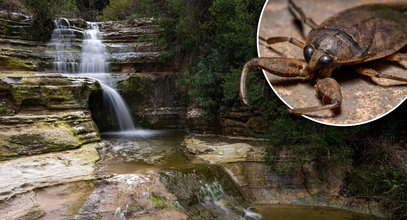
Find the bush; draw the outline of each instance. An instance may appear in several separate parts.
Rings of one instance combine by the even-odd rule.
[[[14,12],[23,13],[25,10],[24,6],[23,6],[19,0],[1,0],[0,3],[0,9],[9,12]]]
[[[31,28],[27,34],[28,38],[33,40],[48,41],[54,27],[53,21],[57,15],[64,16],[75,14],[78,11],[75,0],[21,0],[22,3],[32,15],[33,19]]]
[[[102,15],[98,16],[97,18],[104,21],[115,20],[121,20],[130,19],[134,17],[145,16],[151,17],[151,16],[161,12],[163,9],[162,5],[166,4],[164,0],[109,0],[107,6],[103,8]]]
[[[159,42],[170,44],[171,52],[175,56],[181,56],[187,59],[190,73],[186,81],[190,88],[189,94],[195,104],[204,109],[207,117],[213,117],[223,110],[238,104],[239,79],[241,68],[246,61],[251,58],[256,56],[256,39],[257,21],[264,1],[258,0],[212,0],[192,2],[187,0],[168,0],[166,3],[166,18],[160,20],[159,23],[164,30]]]
[[[135,13],[140,11],[140,1],[130,0],[110,0],[110,2],[108,6],[104,8],[102,12],[102,16],[98,17],[98,19],[103,20],[123,20],[127,18]]]

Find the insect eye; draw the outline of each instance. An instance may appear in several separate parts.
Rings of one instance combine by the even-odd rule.
[[[309,59],[310,61],[312,55],[314,51],[313,47],[311,46],[308,46],[304,47],[304,52],[303,50],[305,60],[307,61],[305,62],[309,62]]]
[[[327,66],[331,64],[333,61],[333,60],[332,56],[325,54],[326,55],[322,55],[319,59],[318,62],[318,66],[321,67]]]

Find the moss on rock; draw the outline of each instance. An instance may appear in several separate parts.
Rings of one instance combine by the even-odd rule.
[[[61,151],[80,147],[82,145],[82,141],[77,137],[74,134],[71,127],[67,124],[63,122],[57,123],[47,123],[40,122],[19,127],[18,131],[13,131],[12,126],[0,127],[0,135],[1,139],[0,144],[0,160],[12,159],[13,158],[25,155],[29,155]],[[7,128],[9,131],[5,131]]]
[[[37,70],[37,67],[33,64],[29,62],[26,62],[20,59],[16,58],[9,57],[5,56],[0,56],[0,68],[14,70],[12,69],[21,70],[30,70],[34,71]]]

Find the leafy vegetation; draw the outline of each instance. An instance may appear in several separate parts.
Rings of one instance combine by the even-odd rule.
[[[240,105],[238,101],[239,79],[241,69],[245,62],[256,55],[256,37],[257,23],[264,0],[202,0],[198,1],[180,0],[54,0],[20,0],[23,6],[9,0],[2,4],[8,7],[24,8],[33,14],[33,39],[47,40],[52,28],[52,19],[58,14],[73,14],[91,9],[94,17],[103,8],[103,14],[97,19],[106,20],[118,20],[132,18],[136,16],[154,16],[159,17],[158,23],[163,29],[162,35],[157,39],[157,44],[168,45],[169,49],[160,55],[163,61],[181,57],[189,73],[183,83],[189,87],[189,94],[194,104],[204,110],[208,118],[214,118],[221,112]],[[289,150],[295,157],[295,165],[300,165],[308,157],[318,158],[320,164],[338,163],[351,165],[355,168],[349,171],[349,177],[345,192],[350,196],[378,201],[398,218],[404,218],[403,213],[407,213],[407,171],[401,166],[407,162],[393,153],[403,154],[406,150],[407,132],[405,128],[406,121],[407,105],[403,105],[389,116],[367,125],[345,128],[324,126],[299,117],[288,115],[285,107],[272,91],[258,72],[253,70],[248,82],[249,98],[254,107],[262,111],[271,124],[264,137],[270,140],[266,153],[268,165],[274,166],[280,150]],[[98,118],[111,126],[114,116],[100,114]],[[285,164],[275,167],[278,171],[285,171],[296,168]],[[158,207],[169,206],[158,198],[150,198]]]
[[[169,208],[178,211],[182,209],[182,207],[176,202],[172,202],[168,201],[160,196],[154,195],[152,195],[147,198],[147,199],[151,201],[154,208],[158,209],[162,209]]]
[[[407,209],[406,201],[407,197],[407,171],[403,164],[407,163],[406,151],[407,132],[404,127],[406,123],[405,115],[407,111],[407,105],[404,104],[388,116],[374,122],[364,125],[352,127],[331,127],[311,122],[305,119],[289,115],[281,116],[270,120],[270,127],[264,136],[270,141],[266,153],[266,162],[277,172],[285,174],[289,173],[294,169],[300,169],[308,158],[315,158],[320,166],[328,166],[334,164],[351,168],[348,172],[347,186],[342,189],[347,196],[369,200],[377,201],[396,219],[402,219],[406,217]],[[293,162],[277,163],[279,154],[283,150],[289,150]],[[261,105],[266,106],[266,101]]]
[[[238,105],[238,86],[241,67],[244,62],[256,55],[255,45],[257,21],[264,1],[256,0],[257,1],[241,0],[233,1],[227,0],[199,1],[199,4],[193,4],[189,1],[185,0],[167,0],[168,14],[172,17],[163,19],[159,21],[164,30],[164,32],[160,41],[166,43],[173,42],[170,53],[175,55],[180,54],[185,57],[188,65],[190,74],[185,83],[190,86],[189,94],[196,105],[203,109],[208,117],[216,116],[219,112],[233,106]]]
[[[397,217],[402,218],[401,213],[407,213],[405,203],[407,194],[406,185],[406,171],[400,168],[401,161],[394,157],[381,160],[383,154],[389,155],[388,151],[379,150],[372,143],[383,138],[389,146],[405,145],[407,138],[406,131],[403,127],[406,123],[406,104],[389,116],[368,125],[344,128],[324,126],[305,119],[287,114],[285,105],[276,97],[260,74],[252,74],[259,72],[253,71],[249,79],[249,98],[254,107],[262,111],[271,124],[264,137],[270,140],[266,153],[268,164],[274,167],[276,171],[285,172],[297,168],[308,158],[317,158],[320,167],[334,163],[355,168],[349,171],[348,187],[343,190],[350,196],[367,199],[372,199],[381,203]],[[258,17],[264,1],[256,0],[205,0],[201,1],[175,0],[162,0],[153,2],[160,6],[160,10],[151,10],[153,8],[137,6],[138,14],[142,14],[144,9],[161,18],[158,22],[163,29],[162,36],[156,40],[158,44],[170,45],[170,49],[161,55],[163,60],[181,56],[189,72],[187,79],[183,83],[190,87],[189,94],[194,104],[203,109],[209,119],[214,118],[221,112],[240,105],[238,101],[239,79],[241,69],[245,62],[256,55],[256,46],[255,42]],[[119,4],[110,6],[110,12],[103,16],[113,15],[109,19],[118,19],[131,17],[131,12],[119,13],[128,0],[114,0]],[[293,155],[294,163],[274,165],[280,150],[288,150]],[[140,0],[136,2],[151,2],[144,0]]]
[[[29,38],[33,40],[48,41],[51,34],[53,27],[54,29],[53,22],[54,18],[58,15],[64,16],[69,15],[74,15],[78,11],[75,0],[20,0],[27,10],[32,14],[33,18],[31,29],[26,35]]]
[[[1,0],[0,3],[0,8],[5,11],[8,12],[18,12],[20,13],[25,11],[25,9],[23,5],[22,5],[20,1],[16,0]]]

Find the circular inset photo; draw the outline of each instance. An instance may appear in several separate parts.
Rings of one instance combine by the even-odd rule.
[[[364,124],[385,116],[400,105],[407,97],[407,2],[401,3],[388,3],[394,1],[378,0],[334,0],[330,1],[320,0],[270,0],[265,3],[260,19],[258,29],[258,52],[259,58],[252,60],[248,67],[255,67],[263,69],[265,76],[273,90],[284,103],[290,108],[290,112],[324,124],[338,126],[348,126]]]

